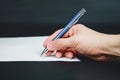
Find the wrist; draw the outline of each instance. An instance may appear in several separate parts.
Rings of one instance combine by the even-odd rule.
[[[107,40],[105,47],[104,51],[105,50],[106,50],[106,54],[107,54],[120,57],[120,35],[108,35]]]

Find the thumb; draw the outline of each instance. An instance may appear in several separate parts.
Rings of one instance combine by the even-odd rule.
[[[53,41],[49,42],[47,46],[48,49],[51,50],[59,50],[64,48],[73,47],[74,43],[74,41],[70,38],[63,38],[65,39],[60,39]]]

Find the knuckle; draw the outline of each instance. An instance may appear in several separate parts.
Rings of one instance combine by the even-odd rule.
[[[76,26],[84,27],[84,25],[82,24],[76,24]]]

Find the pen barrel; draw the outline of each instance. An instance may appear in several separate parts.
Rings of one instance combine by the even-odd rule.
[[[81,9],[75,16],[65,27],[53,40],[56,40],[62,37],[73,25],[77,23],[77,21],[81,18],[82,14],[83,16],[86,11],[85,9]]]
[[[67,27],[65,27],[56,37],[52,40],[56,40],[62,37],[70,28],[69,26]]]
[[[60,38],[73,26],[78,20],[81,16],[81,14],[79,12],[66,26],[64,28],[53,40],[56,40]]]

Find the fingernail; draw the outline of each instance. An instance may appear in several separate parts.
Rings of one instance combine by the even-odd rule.
[[[73,54],[69,53],[67,57],[71,59],[73,58]]]
[[[50,53],[46,53],[46,56],[50,56],[51,54]]]
[[[54,47],[52,42],[49,42],[47,46],[48,49],[50,50],[54,50]]]

